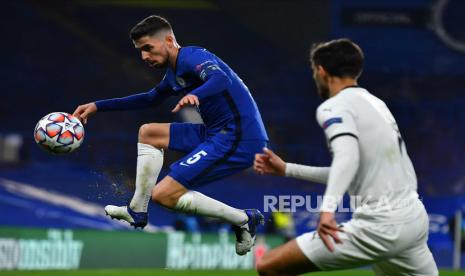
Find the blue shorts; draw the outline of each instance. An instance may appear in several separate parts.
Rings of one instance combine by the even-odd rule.
[[[259,140],[250,140],[244,141],[238,140],[231,136],[226,134],[218,133],[212,136],[207,135],[204,124],[178,123],[171,123],[170,128],[170,136],[169,149],[182,152],[189,153],[184,157],[171,165],[169,175],[177,181],[187,187],[196,187],[234,174],[252,166],[255,154],[261,152],[263,148],[267,145],[267,141]]]

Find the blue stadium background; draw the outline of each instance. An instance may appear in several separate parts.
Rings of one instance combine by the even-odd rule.
[[[113,229],[128,229],[123,225],[109,220],[97,211],[106,204],[123,204],[128,200],[130,188],[134,181],[138,127],[143,123],[181,121],[182,117],[169,113],[177,99],[171,99],[158,109],[96,114],[87,126],[85,142],[79,151],[65,156],[54,156],[41,151],[33,142],[32,131],[38,119],[53,111],[72,112],[77,105],[99,99],[122,96],[148,90],[160,80],[162,72],[152,70],[143,63],[128,37],[128,30],[141,19],[151,14],[159,14],[170,19],[180,45],[198,45],[206,47],[227,62],[241,77],[249,87],[258,104],[271,139],[271,147],[289,161],[315,165],[328,165],[330,161],[323,135],[315,120],[315,109],[319,104],[308,63],[308,49],[312,43],[338,37],[350,37],[365,50],[366,66],[360,84],[385,101],[396,118],[418,175],[419,191],[431,216],[430,246],[440,266],[452,266],[451,222],[455,211],[464,209],[465,181],[464,159],[465,151],[465,89],[463,83],[465,68],[464,1],[450,1],[441,12],[434,5],[441,1],[423,0],[401,1],[336,0],[328,1],[177,1],[138,1],[136,6],[129,1],[5,1],[0,9],[2,42],[0,48],[2,58],[0,90],[0,190],[1,226]],[[263,195],[300,195],[323,193],[324,186],[291,179],[257,176],[249,171],[201,188],[202,192],[237,207],[263,208]],[[171,228],[184,221],[186,230],[214,231],[225,226],[213,222],[178,216],[162,208],[151,205],[150,222],[154,228]],[[302,211],[294,214],[297,234],[315,227],[316,216]],[[165,161],[164,169],[181,155],[169,152]],[[448,44],[437,34],[444,29],[455,43]],[[438,11],[442,13],[442,21],[433,20]]]

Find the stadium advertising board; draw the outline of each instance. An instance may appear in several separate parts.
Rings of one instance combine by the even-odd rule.
[[[182,232],[156,233],[149,233],[138,231],[107,231],[85,230],[68,230],[21,228],[0,228],[0,270],[61,270],[85,268],[159,268],[182,269],[190,268],[203,269],[250,269],[254,267],[255,260],[264,254],[265,249],[279,245],[283,241],[280,237],[268,236],[260,238],[253,252],[243,256],[236,255],[234,247],[235,237],[225,231],[218,234],[207,234],[199,233],[189,234]]]

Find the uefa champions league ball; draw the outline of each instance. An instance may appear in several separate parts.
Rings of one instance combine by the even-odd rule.
[[[64,112],[54,112],[43,117],[37,124],[34,131],[34,138],[37,144],[47,151],[58,154],[71,152],[77,149],[82,143],[84,139],[84,128],[81,122],[76,117]]]

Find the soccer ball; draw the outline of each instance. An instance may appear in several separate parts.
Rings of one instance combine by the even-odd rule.
[[[37,124],[34,131],[34,138],[37,144],[47,151],[58,154],[71,152],[77,149],[82,143],[84,139],[84,128],[81,122],[76,117],[64,112],[54,112],[43,117]]]

